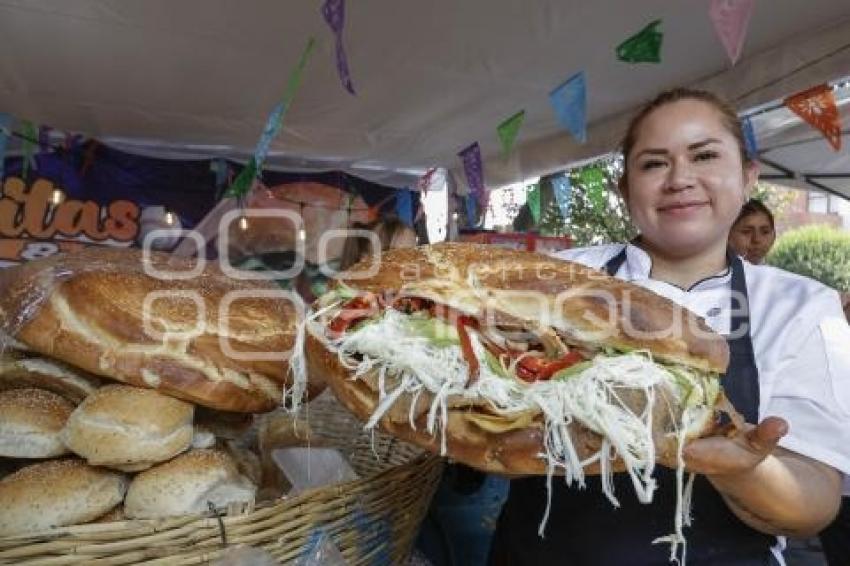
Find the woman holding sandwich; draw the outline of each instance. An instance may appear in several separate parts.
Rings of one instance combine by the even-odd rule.
[[[640,236],[634,242],[570,250],[560,255],[650,289],[701,315],[714,330],[729,337],[730,365],[722,381],[727,396],[749,424],[743,433],[732,437],[718,436],[696,440],[685,446],[684,458],[688,471],[699,473],[693,487],[691,528],[685,528],[688,564],[756,565],[782,564],[783,536],[808,537],[824,528],[835,516],[841,496],[842,473],[850,474],[850,357],[846,350],[850,335],[837,293],[814,281],[770,267],[747,264],[726,250],[729,231],[758,176],[757,166],[747,156],[736,112],[709,92],[679,89],[661,94],[633,118],[623,142],[625,165],[620,187]],[[636,500],[627,474],[615,475],[615,488],[621,507],[614,508],[591,477],[585,490],[567,487],[563,481],[553,480],[552,504],[544,539],[537,536],[538,523],[547,503],[545,477],[512,480],[509,498],[502,512],[490,556],[491,564],[639,565],[664,564],[671,558],[668,546],[651,542],[669,533],[676,503],[676,478],[673,470],[657,468],[658,487],[651,505],[643,505]]]

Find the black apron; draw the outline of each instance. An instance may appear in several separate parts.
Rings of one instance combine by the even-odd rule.
[[[615,508],[603,493],[599,476],[586,477],[586,489],[568,487],[560,476],[552,479],[552,503],[544,538],[539,537],[537,530],[546,506],[546,485],[544,476],[511,480],[510,493],[499,520],[489,558],[490,566],[515,565],[568,565],[623,566],[664,565],[670,561],[670,546],[666,543],[652,544],[653,539],[673,533],[676,496],[675,471],[660,466],[654,471],[658,486],[651,504],[642,504],[637,500],[628,473],[614,474],[614,492],[622,506]],[[692,504],[692,525],[684,530],[687,543],[687,564],[692,565],[766,565],[776,563],[769,550],[776,538],[752,529],[737,518],[728,508],[719,494],[701,474],[694,482]],[[748,422],[756,422],[759,402],[758,374],[748,326],[738,339],[728,339],[730,350],[730,364],[722,382],[727,397]],[[747,290],[741,258],[728,254],[732,272],[731,289],[746,300]],[[625,249],[604,266],[607,272],[614,277],[626,258]],[[730,331],[749,323],[748,315],[732,316]]]

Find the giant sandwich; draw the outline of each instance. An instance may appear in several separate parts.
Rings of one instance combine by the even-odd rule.
[[[657,461],[682,470],[681,448],[687,440],[713,431],[719,406],[725,403],[718,378],[728,364],[728,347],[723,337],[712,332],[699,317],[652,292],[579,265],[536,254],[468,244],[439,244],[384,253],[378,265],[362,263],[341,275],[335,288],[317,301],[307,322],[306,363],[312,380],[325,379],[341,402],[370,427],[379,427],[396,436],[481,470],[512,474],[561,474],[581,484],[586,473],[629,472],[641,501],[650,501],[655,484],[651,474]],[[616,503],[608,481],[602,482],[607,495]]]
[[[43,259],[0,271],[0,332],[14,339],[15,347],[55,359],[92,374],[139,387],[155,389],[168,395],[217,410],[249,413],[271,411],[283,402],[285,392],[294,406],[305,392],[292,390],[288,352],[295,346],[298,310],[293,302],[279,296],[280,290],[273,282],[244,280],[229,277],[211,263],[193,273],[196,261],[158,253],[143,254],[140,250],[101,247]]]

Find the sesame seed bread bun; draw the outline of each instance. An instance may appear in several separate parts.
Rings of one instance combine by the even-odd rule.
[[[0,391],[0,456],[12,458],[49,458],[59,456],[68,452],[60,437],[63,427],[74,409],[74,405],[56,393],[34,388],[24,388]]]
[[[63,459],[37,463],[21,469],[0,481],[0,536],[27,534],[55,527],[73,525],[91,521],[105,514],[121,502],[127,489],[127,480],[125,475],[108,469],[93,467],[78,459]]]
[[[121,385],[110,385],[97,390],[73,411],[62,433],[62,439],[70,450],[84,458],[92,465],[106,466],[126,471],[137,471],[170,459],[189,448],[193,437],[193,405],[153,390]]]
[[[226,452],[219,450],[193,450],[170,461],[138,474],[129,487],[125,501],[125,512],[128,517],[149,519],[192,514],[208,513],[210,501],[217,509],[232,503],[252,503],[255,497],[257,487],[240,473],[236,464]]]

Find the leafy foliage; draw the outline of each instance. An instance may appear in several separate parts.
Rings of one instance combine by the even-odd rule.
[[[540,220],[536,222],[525,206],[514,222],[514,228],[519,231],[537,230],[541,235],[554,236],[570,235],[577,247],[612,242],[622,242],[631,239],[636,233],[629,220],[627,208],[617,189],[617,182],[622,172],[622,159],[618,156],[605,158],[568,172],[572,188],[568,216],[566,220],[555,198],[552,179],[563,173],[541,178],[539,182],[540,202]]]
[[[751,197],[760,201],[769,209],[779,222],[789,210],[794,199],[799,194],[799,190],[787,188],[761,181],[756,184]]]
[[[792,272],[810,277],[842,292],[850,292],[850,234],[825,225],[815,225],[804,227],[787,232],[779,238],[766,259],[768,264],[785,269]]]

